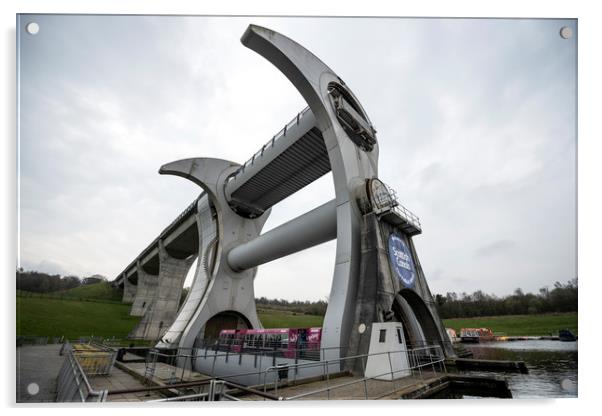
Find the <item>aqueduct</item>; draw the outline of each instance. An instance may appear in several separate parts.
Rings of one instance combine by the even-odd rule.
[[[378,179],[378,143],[375,130],[366,112],[347,84],[317,57],[289,38],[268,29],[250,25],[242,37],[242,43],[268,60],[286,76],[309,104],[244,164],[213,158],[192,158],[168,163],[160,168],[160,173],[183,177],[199,185],[202,192],[113,282],[123,289],[123,301],[132,303],[131,314],[143,317],[131,337],[156,340],[159,348],[191,348],[225,328],[261,328],[254,301],[254,280],[258,266],[336,238],[336,258],[328,306],[322,329],[322,358],[328,359],[368,353],[373,324],[394,321],[402,323],[406,340],[412,345],[439,344],[447,356],[454,355],[430,292],[413,243],[413,237],[422,232],[418,218],[399,204],[395,193]],[[332,172],[336,198],[266,233],[261,232],[273,206],[329,172]],[[198,257],[193,284],[182,306],[179,301],[185,276]]]

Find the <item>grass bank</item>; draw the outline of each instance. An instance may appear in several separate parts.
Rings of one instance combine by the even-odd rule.
[[[115,302],[111,297],[107,302],[99,296],[92,296],[89,290],[83,292],[77,291],[71,300],[68,296],[59,297],[55,295],[49,296],[22,293],[17,296],[17,335],[26,336],[64,336],[71,338],[90,335],[125,339],[141,318],[129,316],[130,305]],[[309,327],[322,325],[323,317],[312,315],[297,314],[291,312],[266,309],[258,311],[259,317],[265,328]],[[84,296],[89,300],[79,300],[79,295]]]
[[[459,318],[443,320],[445,327],[455,329],[459,334],[460,328],[467,328],[482,327],[491,328],[494,333],[502,333],[509,336],[540,336],[553,334],[556,335],[560,329],[568,328],[576,335],[578,331],[577,312],[569,313],[522,315],[497,316],[491,317]]]
[[[34,294],[23,292],[17,293],[17,335],[32,336],[66,336],[70,338],[93,335],[107,337],[125,338],[141,318],[129,316],[130,305],[122,304],[120,291],[111,287],[107,282],[84,286],[66,291],[49,294]],[[578,334],[577,313],[560,313],[558,314],[524,315],[446,319],[444,325],[459,332],[461,328],[474,327],[487,327],[498,333],[503,333],[509,336],[534,336],[556,334],[559,329],[567,328]],[[316,327],[322,326],[323,316],[309,315],[267,308],[259,308],[258,315],[265,328]]]
[[[141,318],[129,316],[130,305],[97,301],[84,301],[65,299],[30,297],[17,296],[16,300],[17,312],[16,330],[18,335],[27,336],[65,336],[69,338],[76,338],[82,336],[95,336],[125,338]]]
[[[26,297],[56,299],[65,299],[93,301],[95,300],[104,302],[121,303],[123,294],[120,289],[112,287],[109,282],[101,282],[94,284],[86,285],[66,290],[46,293],[29,292],[20,290],[17,290],[17,296]]]
[[[308,315],[291,312],[272,309],[259,309],[258,314],[259,318],[265,328],[298,328],[317,327],[321,327],[323,322],[323,317],[315,315]]]

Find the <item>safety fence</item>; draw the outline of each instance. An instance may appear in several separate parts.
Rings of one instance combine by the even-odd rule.
[[[157,373],[160,362],[168,366],[161,367],[162,375],[162,381],[171,384],[183,382],[189,379],[191,371],[196,371],[210,376],[223,378],[233,381],[237,381],[255,385],[261,384],[264,380],[263,371],[268,368],[283,362],[294,364],[320,361],[320,350],[303,350],[299,349],[286,351],[286,355],[281,351],[273,350],[261,351],[246,349],[235,352],[225,349],[221,349],[216,345],[209,347],[207,342],[203,347],[185,348],[169,351],[153,349],[148,350],[145,359],[145,378],[150,382]],[[250,371],[232,371],[237,368],[247,369]],[[226,366],[230,374],[225,375],[223,371]]]
[[[213,378],[208,379],[176,384],[167,386],[150,386],[146,388],[140,388],[108,391],[106,395],[123,395],[141,393],[160,392],[169,389],[172,395],[174,391],[180,391],[180,395],[160,399],[148,400],[147,402],[193,401],[241,401],[241,398],[234,396],[242,393],[254,395],[260,399],[271,400],[282,400],[278,396],[229,381]]]
[[[309,363],[290,366],[275,366],[266,370],[264,378],[269,379],[268,373],[278,373],[278,377],[274,377],[273,390],[276,395],[280,385],[296,384],[295,376],[300,368],[320,365],[323,370],[322,379],[326,381],[326,386],[283,398],[283,400],[294,400],[319,397],[321,399],[341,398],[372,399],[394,393],[407,384],[406,377],[417,377],[422,380],[427,372],[432,376],[437,373],[446,373],[445,362],[445,356],[441,347],[437,345],[433,345],[418,348],[352,356],[329,360],[325,360],[318,363]],[[365,375],[369,359],[384,358],[389,367],[380,372],[366,376],[353,378],[347,381],[339,382],[331,379],[331,369],[339,370],[345,368],[359,366]],[[408,362],[407,367],[394,364],[399,356],[407,356]],[[291,381],[289,373],[294,374]],[[336,395],[340,390],[342,395]],[[266,382],[263,389],[267,387]]]
[[[168,353],[152,350],[147,354],[146,375],[150,382],[156,373],[157,362],[167,363],[172,372],[167,388],[176,388],[180,385],[187,385],[186,372],[195,359],[212,359],[214,363],[204,387],[192,393],[163,400],[168,401],[211,400],[231,400],[233,390],[242,385],[234,381],[239,379],[258,380],[253,384],[245,384],[255,395],[258,390],[269,395],[270,390],[278,400],[289,400],[318,398],[322,399],[341,398],[370,399],[394,393],[404,386],[408,386],[408,377],[412,378],[412,383],[422,380],[427,376],[446,373],[444,352],[440,345],[430,345],[416,348],[379,353],[357,355],[317,361],[304,361],[280,363],[275,361],[267,368],[259,366],[257,371],[243,372],[227,374],[216,374],[215,363],[230,359],[235,369],[236,361],[242,361],[242,356],[250,354],[213,351],[197,349],[185,353],[180,351]],[[287,397],[278,396],[279,389],[289,385],[296,385],[309,375],[313,375],[312,379],[325,381],[320,387]],[[382,358],[389,365],[381,373],[366,375],[368,359]],[[407,365],[402,367],[394,364],[400,355],[407,356]],[[338,348],[323,348],[322,355],[333,355]],[[351,367],[364,376],[351,377]],[[216,382],[210,391],[208,382],[212,380]],[[261,357],[255,353],[255,360]]]
[[[106,401],[107,395],[107,390],[94,390],[89,383],[86,373],[72,351],[67,351],[65,360],[57,378],[57,391],[56,402],[102,402]]]
[[[61,355],[69,354],[73,356],[86,374],[87,375],[109,375],[117,357],[117,350],[92,341],[85,343],[81,342],[73,343],[67,340],[63,345],[59,353]]]

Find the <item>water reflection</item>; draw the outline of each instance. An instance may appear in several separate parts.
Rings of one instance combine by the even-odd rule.
[[[534,398],[577,397],[577,375],[578,361],[577,342],[567,342],[540,340],[527,341],[495,342],[477,344],[465,344],[466,348],[473,352],[475,358],[497,360],[525,361],[530,374],[510,373],[495,373],[499,376],[505,378],[512,392],[514,398]],[[463,373],[479,375],[493,375],[489,372],[483,372],[471,371]]]

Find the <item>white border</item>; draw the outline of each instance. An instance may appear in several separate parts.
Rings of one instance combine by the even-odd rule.
[[[578,141],[579,215],[578,261],[580,280],[579,334],[580,338],[579,399],[496,401],[437,401],[402,403],[319,402],[288,404],[285,410],[272,405],[246,403],[243,407],[222,405],[209,411],[256,413],[270,411],[301,413],[316,412],[320,408],[344,408],[364,414],[371,406],[386,412],[413,411],[442,414],[455,411],[486,412],[490,414],[505,414],[519,409],[550,414],[578,413],[596,407],[594,401],[598,395],[596,378],[600,355],[597,347],[601,329],[597,320],[600,315],[596,302],[600,295],[600,268],[597,263],[598,235],[602,210],[600,195],[600,123],[600,85],[599,76],[602,72],[599,53],[601,34],[600,15],[594,7],[595,2],[575,1],[561,1],[531,2],[511,0],[501,1],[428,1],[391,4],[352,0],[331,2],[306,0],[298,2],[270,0],[261,1],[197,2],[178,0],[159,1],[147,0],[64,1],[22,0],[1,2],[3,38],[2,78],[5,94],[1,103],[2,125],[5,131],[2,151],[4,172],[2,186],[4,201],[2,213],[3,238],[0,253],[4,267],[5,325],[5,348],[2,355],[2,392],[5,406],[11,406],[15,398],[14,332],[15,328],[14,271],[16,255],[16,212],[15,33],[15,13],[70,13],[155,14],[285,15],[465,17],[539,17],[578,18],[579,54],[579,137]],[[166,409],[155,407],[144,411],[163,415]],[[84,410],[96,414],[107,411],[105,407]],[[36,412],[46,412],[51,409],[31,409]],[[182,409],[177,411],[191,412],[203,410]],[[55,409],[62,413],[67,409]]]

